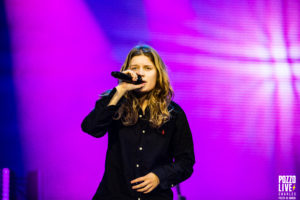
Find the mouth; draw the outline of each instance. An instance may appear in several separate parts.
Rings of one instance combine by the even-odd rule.
[[[137,85],[141,84],[146,83],[146,82],[142,80],[138,80],[130,83]]]

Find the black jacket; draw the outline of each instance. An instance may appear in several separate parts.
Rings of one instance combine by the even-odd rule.
[[[106,155],[105,170],[102,180],[93,199],[102,200],[160,200],[173,199],[173,194],[171,188],[190,177],[193,171],[193,166],[195,161],[192,136],[186,116],[184,112],[177,104],[172,101],[168,108],[171,114],[171,119],[158,129],[150,127],[148,120],[149,112],[147,108],[144,116],[140,109],[138,123],[132,126],[124,126],[120,120],[113,120],[113,116],[119,107],[125,99],[124,97],[119,101],[117,105],[107,106],[116,91],[115,87],[100,99],[96,102],[96,106],[84,119],[81,126],[83,131],[97,138],[104,136],[108,131],[108,147]],[[160,183],[154,190],[147,194],[142,193],[132,189],[131,180],[145,175],[151,172],[155,173],[160,178]]]

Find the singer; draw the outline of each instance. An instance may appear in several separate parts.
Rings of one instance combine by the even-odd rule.
[[[190,177],[193,172],[193,167],[195,160],[192,136],[186,116],[183,110],[176,103],[172,101],[173,92],[166,69],[167,68],[158,54],[152,47],[145,45],[140,45],[133,48],[129,53],[121,69],[122,72],[131,76],[133,82],[137,80],[138,75],[142,77],[142,84],[134,84],[122,81],[113,89],[102,94],[100,99],[96,101],[95,107],[84,119],[81,125],[83,131],[97,138],[104,136],[108,131],[108,147],[106,155],[105,168],[104,174],[101,182],[92,200],[169,200],[173,199],[173,193],[171,188]]]

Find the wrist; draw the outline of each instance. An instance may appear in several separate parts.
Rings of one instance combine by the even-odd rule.
[[[156,179],[159,185],[160,182],[160,179],[159,178],[155,173],[151,172],[154,176]]]
[[[117,85],[119,86],[116,86],[116,89],[119,94],[124,95],[126,93],[126,89],[124,89],[121,85]]]

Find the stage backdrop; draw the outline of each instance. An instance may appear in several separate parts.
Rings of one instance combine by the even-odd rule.
[[[41,175],[41,196],[43,200],[91,199],[103,175],[105,156],[107,145],[107,136],[97,139],[82,132],[80,126],[83,119],[92,109],[101,92],[116,86],[116,80],[110,77],[110,72],[120,68],[130,49],[136,44],[145,43],[153,46],[161,55],[167,65],[175,95],[174,99],[185,111],[191,127],[194,141],[196,160],[192,177],[180,185],[182,193],[189,200],[205,199],[210,200],[222,199],[227,200],[259,200],[278,199],[278,175],[296,175],[300,178],[300,31],[300,2],[296,0],[229,0],[225,1],[209,0],[143,0],[120,1],[72,0],[63,1],[59,0],[5,0],[5,7],[11,42],[14,85],[15,85],[18,126],[25,171],[39,170]]]

